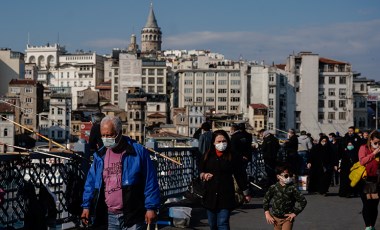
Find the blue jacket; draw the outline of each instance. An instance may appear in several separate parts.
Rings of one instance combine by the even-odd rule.
[[[143,222],[145,218],[145,214],[146,210],[158,210],[160,202],[160,194],[156,170],[150,158],[149,151],[135,141],[125,136],[123,136],[125,142],[127,143],[126,147],[126,154],[123,155],[122,162],[122,190],[123,210],[125,221],[128,226],[138,223]],[[92,221],[96,221],[107,216],[107,208],[105,204],[104,194],[103,171],[105,153],[102,157],[98,153],[94,153],[94,159],[87,176],[84,189],[82,207],[90,210],[90,216]]]

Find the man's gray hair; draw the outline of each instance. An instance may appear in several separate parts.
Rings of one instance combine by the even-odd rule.
[[[107,116],[109,115],[105,116],[102,120],[100,125],[103,126],[104,123],[111,121],[114,127],[117,134],[119,134],[120,131],[121,133],[122,127],[122,123],[119,117],[115,116]]]

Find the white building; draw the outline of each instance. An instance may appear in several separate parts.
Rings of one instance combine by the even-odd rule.
[[[78,91],[83,90],[89,87],[95,90],[95,86],[104,81],[104,63],[105,57],[98,55],[94,52],[87,52],[79,51],[75,54],[68,54],[63,46],[56,44],[52,45],[48,44],[45,46],[33,46],[27,45],[27,47],[25,59],[27,64],[36,64],[38,71],[38,75],[37,80],[46,86],[63,87],[70,87],[73,98],[73,109],[77,109],[77,104],[76,100]]]
[[[345,133],[348,127],[353,125],[353,94],[352,89],[353,75],[350,64],[320,57],[316,54],[309,52],[302,52],[296,55],[290,55],[287,60],[286,69],[290,74],[288,84],[294,91],[296,95],[295,99],[296,105],[294,113],[295,122],[295,126],[290,128],[294,128],[298,131],[305,130],[315,136],[322,132],[327,134],[331,132],[336,132]]]

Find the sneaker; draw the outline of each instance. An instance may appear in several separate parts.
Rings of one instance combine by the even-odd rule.
[[[366,227],[365,230],[373,230],[373,227]]]

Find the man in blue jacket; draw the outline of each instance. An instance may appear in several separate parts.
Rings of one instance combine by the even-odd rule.
[[[126,230],[135,229],[137,230],[146,228],[144,221],[149,224],[155,221],[159,204],[159,198],[160,194],[156,170],[153,165],[148,152],[145,148],[134,140],[122,135],[122,125],[121,120],[117,117],[106,116],[101,122],[100,127],[102,140],[106,149],[105,154],[94,153],[94,160],[88,173],[84,189],[82,206],[83,210],[81,217],[82,223],[87,227],[90,223],[93,227],[108,226],[108,229],[121,229]]]

